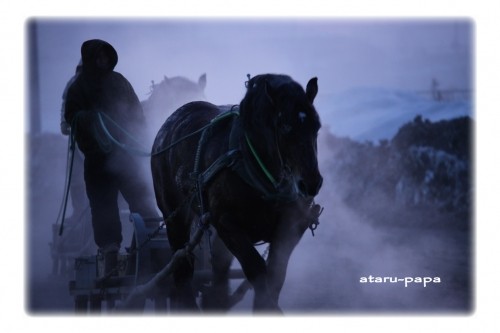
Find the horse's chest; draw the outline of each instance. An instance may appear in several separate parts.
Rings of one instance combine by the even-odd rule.
[[[236,228],[245,232],[249,237],[255,241],[260,241],[262,240],[269,241],[272,235],[276,225],[279,220],[279,215],[267,205],[259,202],[244,200],[230,200],[226,197],[220,197],[219,205],[216,204],[210,208],[214,220],[212,221],[215,225],[221,223],[230,225],[224,225],[225,228],[230,229]],[[237,197],[232,198],[236,199]]]

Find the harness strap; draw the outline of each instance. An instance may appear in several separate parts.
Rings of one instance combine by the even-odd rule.
[[[251,151],[253,156],[259,165],[261,169],[273,186],[274,188],[278,188],[278,183],[267,168],[260,158],[252,144],[247,134],[245,132],[245,136],[246,142]]]
[[[242,145],[246,144],[250,150],[259,167],[258,168],[252,167],[250,161],[241,154],[235,162],[231,165],[231,169],[247,184],[259,192],[264,200],[286,202],[295,201],[298,197],[297,192],[292,190],[287,181],[277,182],[262,162],[255,149],[249,140],[242,141],[242,137],[246,136],[240,122],[239,118],[235,118],[232,124],[229,140],[229,150],[233,149],[242,150]],[[266,176],[263,178],[262,172]],[[267,170],[268,175],[265,174]],[[258,162],[260,159],[261,163]]]
[[[225,168],[230,168],[240,159],[241,155],[241,150],[234,149],[227,152],[221,156],[208,167],[204,172],[200,174],[198,179],[203,185],[211,181],[214,176],[220,171]]]
[[[204,216],[205,212],[203,193],[204,186],[221,170],[230,166],[238,159],[237,155],[239,155],[240,151],[236,149],[230,150],[216,159],[205,171],[199,172],[201,155],[213,125],[214,125],[225,119],[230,118],[234,119],[240,115],[236,106],[232,106],[229,111],[225,111],[210,121],[210,123],[205,126],[198,142],[194,163],[194,166],[192,176],[195,180],[200,216]]]

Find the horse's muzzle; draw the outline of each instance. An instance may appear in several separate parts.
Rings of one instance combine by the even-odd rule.
[[[323,177],[319,174],[314,181],[308,182],[307,182],[303,180],[298,181],[297,185],[300,192],[304,197],[312,197],[316,196],[321,188],[323,181]]]

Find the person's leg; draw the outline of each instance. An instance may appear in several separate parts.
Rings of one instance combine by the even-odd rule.
[[[117,175],[118,187],[123,197],[127,202],[131,212],[138,213],[144,218],[155,218],[159,215],[156,206],[156,202],[151,182],[148,180],[146,172],[141,166],[133,157],[129,157],[125,162],[121,163],[122,167]]]
[[[115,267],[117,263],[117,256],[122,240],[122,228],[117,201],[118,195],[118,189],[114,175],[107,171],[105,158],[86,158],[85,163],[85,176],[86,190],[91,209],[94,235],[94,239],[105,259],[105,274],[110,273]]]
[[[87,208],[89,203],[87,199],[85,186],[84,175],[84,161],[82,156],[79,151],[74,151],[75,155],[74,158],[70,192],[71,194],[71,201],[73,209],[72,219],[79,219],[84,212]]]

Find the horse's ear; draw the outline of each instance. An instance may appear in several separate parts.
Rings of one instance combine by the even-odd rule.
[[[201,75],[198,81],[198,86],[199,84],[200,88],[204,90],[206,86],[207,81],[206,77],[206,73],[205,73]]]
[[[317,78],[315,77],[313,78],[311,78],[307,84],[306,89],[306,95],[311,104],[312,104],[318,92]]]

